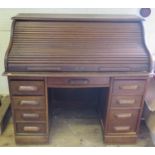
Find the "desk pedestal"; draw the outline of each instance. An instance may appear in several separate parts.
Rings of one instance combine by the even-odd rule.
[[[34,144],[41,143],[49,143],[49,120],[48,97],[48,88],[100,88],[109,87],[106,99],[103,104],[103,113],[101,119],[101,124],[103,128],[104,143],[123,143],[121,144],[130,143],[135,143],[137,138],[141,115],[143,108],[144,97],[147,78],[145,77],[140,77],[134,76],[130,77],[114,77],[108,76],[104,77],[92,76],[85,76],[51,77],[35,77],[9,76],[9,85],[11,97],[11,101],[13,117],[15,134],[16,143]]]

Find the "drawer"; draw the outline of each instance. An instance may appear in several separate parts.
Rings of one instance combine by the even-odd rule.
[[[94,86],[101,87],[105,86],[109,86],[109,77],[102,77],[104,78],[100,77],[75,77],[71,78],[67,77],[59,77],[53,78],[49,77],[51,78],[47,78],[47,83],[49,86],[53,86],[54,88],[54,86],[67,87],[76,87],[80,86],[80,87],[84,86],[85,87]]]
[[[14,116],[15,114],[15,119],[17,122],[20,121],[46,121],[46,115],[45,111],[40,111],[42,110],[38,111],[40,110],[31,111],[33,110],[15,110]]]
[[[122,96],[117,95],[119,96],[117,96],[113,95],[112,98],[111,103],[111,107],[132,107],[132,108],[136,107],[140,108],[140,107],[142,100],[142,96],[136,96],[132,95],[124,96],[126,95]]]
[[[44,81],[10,81],[10,87],[12,95],[44,95]]]
[[[42,134],[46,133],[46,123],[17,123],[16,126],[16,133],[23,133],[32,134],[30,133],[35,134],[35,133],[38,134]]]
[[[108,132],[115,133],[121,133],[132,132],[136,132],[136,127],[139,114],[139,110],[127,110],[117,109],[113,110],[115,109],[111,110],[110,115],[109,113],[108,128]]]
[[[112,93],[117,94],[125,94],[138,95],[142,95],[144,93],[145,85],[146,81],[144,80],[114,80],[113,86]]]
[[[16,109],[20,108],[21,109],[41,109],[45,108],[46,103],[45,102],[45,97],[43,96],[13,96],[12,99],[13,108]]]

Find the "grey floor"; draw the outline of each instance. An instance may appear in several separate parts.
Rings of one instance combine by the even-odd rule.
[[[51,124],[50,139],[50,143],[45,145],[23,145],[26,146],[61,146],[59,147],[64,146],[69,147],[67,146],[82,147],[91,147],[118,146],[133,146],[131,147],[139,146],[143,147],[144,146],[148,147],[153,146],[153,144],[150,137],[149,132],[145,125],[144,121],[141,122],[141,124],[139,136],[136,144],[130,145],[106,145],[104,144],[103,135],[100,124],[97,118],[92,112],[92,111],[81,109],[74,110],[64,109],[56,109],[52,117]],[[12,120],[11,118],[6,129],[2,135],[0,137],[0,146],[24,146],[22,145],[16,145],[14,141],[13,125]]]

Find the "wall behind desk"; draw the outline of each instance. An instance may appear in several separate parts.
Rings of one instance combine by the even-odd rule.
[[[61,13],[59,14],[67,13],[71,14],[75,13],[80,14],[86,14],[84,13],[91,14],[124,14],[139,15],[139,9],[135,8],[125,9],[126,8],[121,9],[117,8],[109,9],[86,9],[80,8],[82,9],[0,9],[0,94],[6,95],[7,93],[8,95],[8,87],[7,78],[1,75],[4,71],[4,58],[6,50],[8,46],[10,37],[11,22],[11,17],[14,16],[19,13],[57,13],[55,14]],[[146,40],[148,46],[150,50],[151,51],[155,53],[155,9],[152,9],[152,13],[150,17],[147,18],[144,24],[145,28],[145,32]]]

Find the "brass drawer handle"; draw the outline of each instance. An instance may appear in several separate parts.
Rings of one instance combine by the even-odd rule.
[[[39,105],[39,102],[35,100],[22,100],[18,103],[21,105]]]
[[[23,113],[22,116],[22,118],[26,118],[24,119],[30,118],[28,119],[33,118],[39,118],[39,114],[35,113]]]
[[[116,131],[129,131],[130,130],[130,126],[115,126],[114,129]]]
[[[124,86],[119,86],[120,89],[125,90],[134,90],[138,89],[138,85],[122,85]]]
[[[89,82],[89,80],[87,79],[71,79],[67,81],[69,82],[68,83],[72,85],[73,83],[73,85],[76,84],[88,84]]]
[[[36,86],[19,86],[18,90],[21,91],[37,91],[38,89],[38,87]]]
[[[121,105],[130,104],[135,104],[135,99],[120,99],[116,101],[118,102],[117,103]]]
[[[132,117],[132,113],[123,113],[121,114],[116,114],[115,116],[118,118],[128,118]]]
[[[24,126],[23,130],[26,132],[37,132],[41,129],[39,127],[33,126]]]

